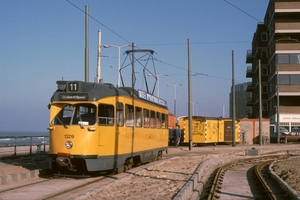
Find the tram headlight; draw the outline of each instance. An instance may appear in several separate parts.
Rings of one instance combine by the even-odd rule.
[[[68,149],[72,148],[73,144],[71,141],[67,141],[65,144],[65,147]]]
[[[65,81],[57,81],[57,84],[58,90],[62,91],[66,91],[66,88],[67,86]]]

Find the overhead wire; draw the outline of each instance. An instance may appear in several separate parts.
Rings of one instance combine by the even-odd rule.
[[[192,45],[199,44],[203,45],[208,44],[226,44],[243,43],[248,43],[252,41],[214,41],[216,42],[210,41],[212,42],[192,42],[189,44],[194,44]],[[139,46],[163,46],[180,45],[186,45],[186,43],[159,43],[153,44],[153,43],[151,44],[139,44]]]
[[[114,31],[104,24],[102,23],[98,20],[89,14],[88,15],[89,17],[95,21],[100,24],[104,27],[110,31],[114,34],[126,41],[126,42],[131,43],[130,41],[123,37],[119,34]],[[73,3],[68,0],[66,0],[66,1],[79,10],[84,13],[86,13],[86,12]]]
[[[247,15],[256,20],[258,20],[256,21],[263,23],[261,21],[252,15],[245,11],[235,5],[231,3],[226,0],[224,0],[224,1],[233,7],[237,9]]]
[[[252,15],[247,12],[243,10],[237,6],[231,3],[227,0],[224,0],[224,1],[233,7],[247,15],[254,19],[260,23],[264,24],[266,26],[270,29],[274,31],[274,32],[279,34],[286,38],[292,39],[290,37],[283,33],[281,33],[275,30],[275,28],[271,27],[272,26],[266,24],[262,21]]]
[[[131,43],[131,42],[104,24],[92,16],[93,15],[88,14],[89,17],[104,27],[111,32],[125,41],[129,43]],[[219,44],[238,43],[245,43],[250,41],[217,41],[215,42],[200,42],[190,43],[194,45],[197,44]],[[209,77],[227,80],[231,80],[232,79],[221,77],[213,76],[199,72],[192,72],[195,74],[200,75],[204,75]],[[187,69],[171,64],[167,63],[157,59],[154,59],[157,61],[164,64],[169,66],[187,71]],[[148,45],[146,46],[155,45],[186,45],[186,43],[171,43],[167,44],[148,44],[140,45],[138,46],[143,46]],[[69,0],[66,0],[69,4],[73,6],[80,11],[86,14],[85,10],[82,9],[73,3]],[[251,15],[247,13],[230,3],[225,0],[224,1],[235,7],[253,18],[257,20],[258,20]],[[109,56],[104,56],[107,57]]]

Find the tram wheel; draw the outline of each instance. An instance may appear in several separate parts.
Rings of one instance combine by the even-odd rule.
[[[133,163],[133,158],[127,158],[124,164],[124,172],[128,171],[128,170],[132,169]]]
[[[158,153],[157,160],[160,160],[162,157],[162,151],[159,151]]]

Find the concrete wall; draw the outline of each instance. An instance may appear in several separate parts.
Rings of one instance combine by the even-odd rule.
[[[240,143],[243,144],[258,144],[260,143],[259,138],[259,119],[254,119],[242,118],[244,119],[240,119]],[[268,119],[262,119],[262,144],[269,144],[270,142],[270,120]]]

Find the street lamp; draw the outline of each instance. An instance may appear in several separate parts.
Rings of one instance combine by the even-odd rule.
[[[193,116],[194,116],[194,104],[196,103],[196,104],[198,104],[198,102],[192,102],[193,105]],[[198,112],[197,112],[198,113]],[[198,114],[197,114],[198,115]]]
[[[157,75],[152,74],[148,74],[148,76],[152,76],[157,77],[157,84],[158,82],[157,86],[158,85],[157,95],[159,98],[159,77],[162,76],[169,76],[169,74],[155,74]]]
[[[113,45],[105,45],[102,47],[107,48],[113,47],[118,48],[118,87],[120,87],[120,50],[122,47],[131,46],[132,46],[132,44],[129,44],[121,46]]]
[[[167,84],[167,86],[174,86],[174,114],[176,117],[176,86],[182,86],[182,84]]]
[[[197,112],[197,115],[195,116],[199,116],[198,112],[199,108],[195,108]]]

